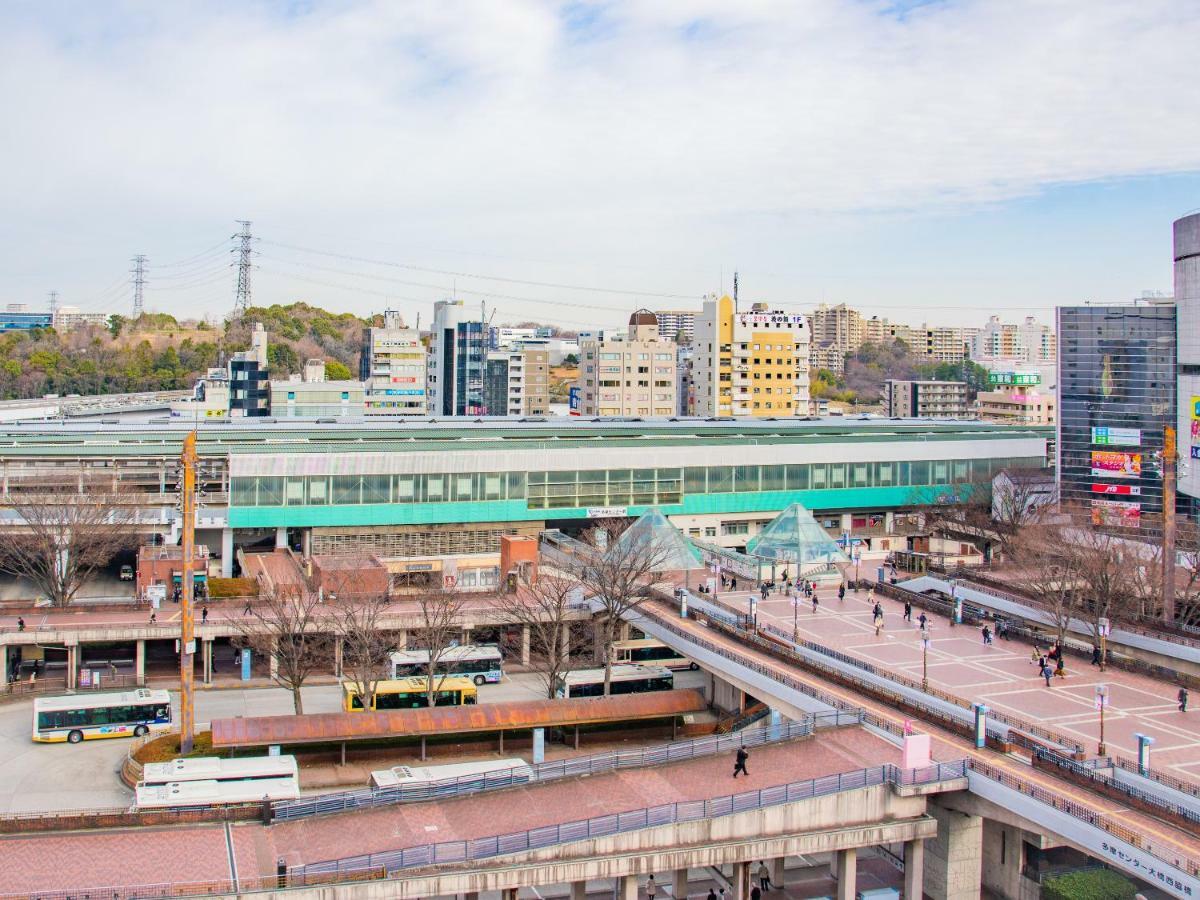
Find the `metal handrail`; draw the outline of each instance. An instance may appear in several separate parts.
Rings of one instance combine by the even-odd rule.
[[[309,876],[326,877],[382,868],[391,874],[408,868],[466,862],[653,827],[724,816],[882,784],[902,785],[933,784],[966,777],[966,759],[920,769],[904,770],[890,764],[790,783],[701,801],[683,801],[518,832],[463,841],[453,841],[301,865],[288,869],[288,886],[303,886]]]
[[[1074,760],[1044,749],[1038,749],[1033,752],[1037,759],[1053,765],[1074,775],[1102,785],[1141,802],[1149,804],[1165,813],[1176,816],[1196,825],[1200,825],[1200,812],[1187,808],[1101,773],[1096,767]]]

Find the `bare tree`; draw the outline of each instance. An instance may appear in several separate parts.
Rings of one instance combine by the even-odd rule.
[[[569,657],[581,650],[584,642],[571,630],[571,623],[579,619],[583,592],[576,578],[543,566],[532,576],[522,581],[517,592],[498,596],[493,604],[504,616],[505,620],[519,625],[529,635],[529,666],[538,676],[548,699],[554,699],[559,680],[569,667]]]
[[[1095,527],[1084,526],[1076,530],[1075,541],[1076,550],[1082,557],[1081,574],[1086,586],[1085,615],[1096,646],[1106,646],[1100,639],[1101,627],[1103,623],[1134,616],[1140,613],[1147,602],[1153,602],[1159,593],[1157,576],[1159,572],[1158,556],[1154,549],[1144,544]],[[1106,653],[1102,653],[1099,661],[1102,672],[1106,666]]]
[[[650,590],[664,581],[664,572],[670,556],[670,548],[652,539],[623,539],[623,523],[594,529],[586,535],[586,541],[594,550],[570,575],[584,588],[586,594],[599,606],[601,641],[605,672],[604,695],[611,694],[612,662],[612,649],[620,622],[647,602]]]
[[[1012,552],[1018,567],[1011,573],[1015,584],[1038,603],[1051,615],[1058,642],[1064,645],[1071,621],[1082,613],[1086,584],[1083,574],[1085,559],[1071,539],[1072,527],[1069,522],[1046,521],[1028,526],[1019,532],[1012,545]]]
[[[0,571],[31,580],[56,608],[68,606],[84,583],[99,569],[108,564],[117,553],[134,548],[138,542],[134,507],[121,503],[122,498],[114,491],[111,481],[79,478],[67,483],[42,485],[35,489],[9,493],[0,498],[0,509],[9,512],[11,526],[0,545]]]
[[[335,624],[318,594],[306,588],[294,588],[289,586],[262,592],[256,604],[247,607],[247,613],[240,619],[231,620],[242,644],[251,648],[271,663],[271,677],[277,684],[291,691],[295,713],[300,716],[304,713],[301,690],[306,680],[316,671],[329,663],[331,647],[330,634]]]
[[[342,644],[342,668],[355,687],[365,709],[371,709],[378,684],[389,677],[391,668],[391,656],[396,648],[396,637],[394,633],[381,628],[380,623],[389,606],[389,599],[386,594],[357,596],[354,600],[346,600],[331,610],[329,616],[335,637]]]
[[[435,695],[443,686],[447,673],[439,670],[448,650],[457,644],[462,632],[462,610],[466,601],[461,593],[452,589],[421,592],[418,599],[421,623],[415,635],[417,645],[427,650],[429,654],[427,688],[427,702],[430,707],[435,706]]]

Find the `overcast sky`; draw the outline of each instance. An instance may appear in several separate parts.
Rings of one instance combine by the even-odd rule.
[[[44,306],[48,290],[85,309],[129,311],[128,258],[145,252],[152,266],[146,307],[183,316],[227,314],[234,300],[226,240],[246,218],[260,239],[252,285],[256,304],[299,300],[362,314],[390,306],[428,322],[434,300],[451,295],[496,309],[496,322],[533,318],[576,326],[620,322],[635,307],[686,308],[740,276],[741,297],[797,310],[840,300],[900,321],[979,324],[990,314],[1047,317],[1055,304],[1171,290],[1170,220],[1200,206],[1199,3],[1182,0],[909,0],[673,0],[551,3],[532,0],[333,2],[8,2],[0,3],[0,302]]]

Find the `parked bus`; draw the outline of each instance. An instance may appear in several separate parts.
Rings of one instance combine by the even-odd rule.
[[[469,676],[477,686],[487,683],[499,683],[503,677],[502,654],[496,645],[467,645],[445,649],[438,662],[438,674]],[[426,675],[428,671],[430,654],[428,650],[406,650],[392,653],[393,679]]]
[[[150,785],[139,785],[136,790],[135,806],[140,809],[209,806],[275,800],[297,799],[299,795],[298,781],[294,778],[280,777],[239,781],[198,780]]]
[[[150,732],[163,732],[170,727],[172,714],[170,696],[166,690],[139,689],[131,692],[38,698],[34,700],[32,739],[39,742],[61,742],[78,743],[86,739],[93,739],[144,735]]]
[[[612,658],[613,664],[628,664],[657,665],[672,669],[698,669],[697,663],[681,655],[678,651],[658,640],[648,638],[613,642]]]
[[[455,793],[464,789],[496,785],[527,783],[532,778],[532,768],[520,758],[485,760],[465,763],[426,767],[398,766],[388,769],[371,772],[371,787],[386,788],[432,796]]]
[[[376,711],[422,708],[430,706],[427,698],[428,678],[423,676],[380,681],[376,685],[371,710]],[[477,703],[477,689],[471,678],[464,677],[448,677],[435,680],[436,691],[433,706],[473,705]],[[364,710],[358,686],[353,682],[343,682],[343,709],[347,712],[356,712]]]
[[[673,673],[667,668],[660,666],[626,665],[614,665],[612,669],[611,690],[612,695],[664,690],[673,689]],[[604,696],[605,669],[599,668],[571,671],[557,680],[556,693],[559,697],[583,697]]]
[[[138,787],[197,781],[216,781],[220,783],[233,783],[284,778],[298,779],[298,768],[295,757],[291,755],[232,758],[208,757],[176,759],[168,763],[145,763]]]

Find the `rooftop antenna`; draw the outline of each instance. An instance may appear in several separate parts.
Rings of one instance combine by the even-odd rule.
[[[738,298],[738,272],[735,270],[733,274],[733,298],[735,311],[737,310]]]

